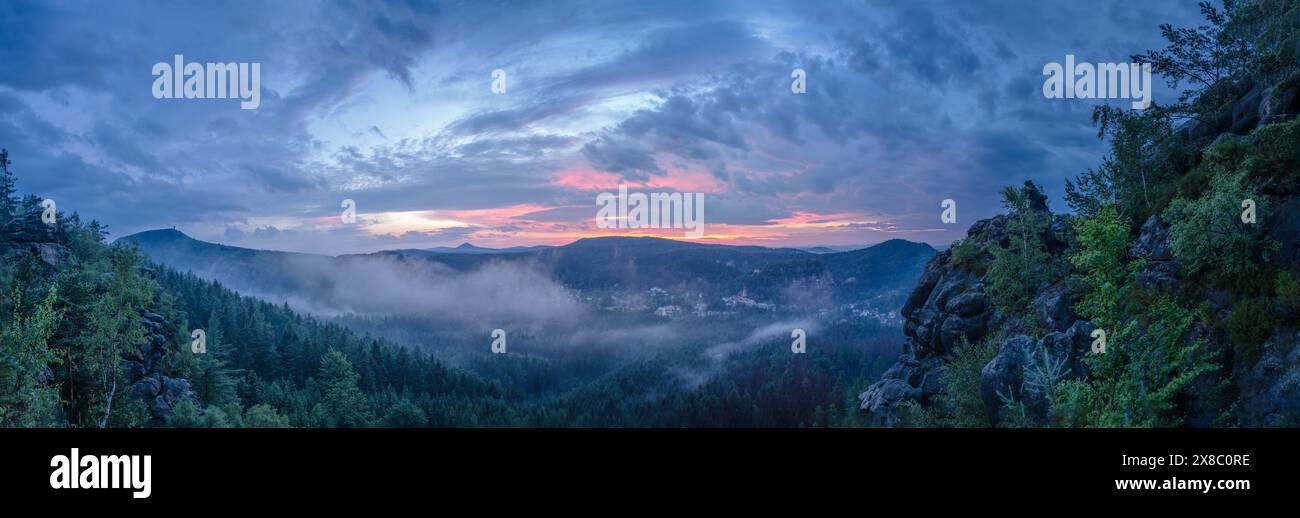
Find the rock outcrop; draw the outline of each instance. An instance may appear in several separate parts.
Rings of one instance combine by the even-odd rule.
[[[177,402],[185,398],[195,398],[190,382],[184,378],[172,377],[165,374],[166,359],[174,347],[166,332],[167,322],[163,316],[147,311],[141,311],[141,323],[146,329],[146,336],[138,351],[140,357],[130,357],[125,360],[129,381],[134,395],[145,402],[153,419],[157,422],[165,422]]]
[[[176,347],[168,336],[166,317],[147,311],[140,311],[141,324],[146,330],[145,338],[138,348],[126,352],[122,360],[129,391],[117,391],[116,395],[126,393],[143,401],[155,423],[160,424],[166,420],[175,404],[184,398],[195,398],[194,393],[188,380],[170,375],[168,359]],[[65,238],[58,223],[48,224],[42,220],[43,207],[30,197],[24,203],[19,215],[0,222],[0,256],[7,262],[19,262],[34,258],[38,266],[52,273],[59,271],[70,256],[70,250],[63,243]],[[54,382],[54,372],[47,367],[41,381]]]
[[[984,289],[984,281],[981,276],[953,262],[951,249],[935,255],[929,262],[901,311],[906,338],[903,354],[881,379],[860,395],[861,407],[878,426],[896,425],[898,406],[910,401],[926,403],[943,389],[937,376],[962,340],[973,344],[996,330],[1006,337],[1000,344],[997,355],[984,369],[981,376],[981,396],[994,416],[1002,406],[999,394],[1019,400],[1034,392],[1031,386],[1027,391],[1024,371],[1035,355],[1046,351],[1049,360],[1064,365],[1071,375],[1082,375],[1081,357],[1089,351],[1091,325],[1077,320],[1073,312],[1074,300],[1062,281],[1039,289],[1030,307],[1038,326],[1050,332],[1038,341],[1021,332],[1025,324],[1006,317],[994,310]],[[1065,236],[1071,232],[1072,217],[1051,214],[1046,205],[1046,197],[1032,182],[1026,182],[1024,189],[1030,200],[1030,209],[1049,219],[1046,235],[1042,236],[1050,253],[1061,254],[1065,249]],[[990,243],[1005,243],[1007,218],[1002,215],[976,222],[968,231],[967,238],[981,250]]]
[[[1300,332],[1289,329],[1279,329],[1261,346],[1260,357],[1252,364],[1240,361],[1232,376],[1243,394],[1250,396],[1242,398],[1238,411],[1241,423],[1254,426],[1289,427],[1300,426],[1300,422],[1294,421],[1295,416],[1300,416]]]
[[[20,214],[5,221],[0,221],[0,254],[7,261],[14,261],[28,254],[36,258],[48,268],[56,270],[69,255],[67,247],[60,243],[58,232],[58,224],[46,224],[41,218],[44,209],[39,205],[29,204]]]
[[[979,393],[993,425],[999,421],[1007,400],[1020,401],[1032,418],[1043,419],[1050,408],[1039,383],[1045,371],[1061,379],[1087,376],[1086,355],[1091,354],[1093,324],[1074,315],[1076,301],[1063,277],[1034,288],[1026,321],[1002,315],[992,308],[983,277],[954,262],[952,249],[938,253],[930,260],[902,310],[906,342],[898,362],[860,396],[861,408],[878,426],[896,425],[900,406],[912,400],[925,405],[944,390],[939,375],[961,341],[996,340],[994,356],[981,370]],[[1189,287],[1203,296],[1209,317],[1197,317],[1184,340],[1199,341],[1222,368],[1197,377],[1193,391],[1179,399],[1181,423],[1190,426],[1299,426],[1300,412],[1300,333],[1294,329],[1300,306],[1268,291],[1239,293],[1225,286],[1187,286],[1188,278],[1172,250],[1169,224],[1152,215],[1143,222],[1125,258],[1144,262],[1135,279],[1141,289],[1186,294]],[[1175,129],[1187,141],[1204,149],[1232,140],[1254,146],[1252,132],[1261,126],[1289,121],[1300,114],[1300,72],[1270,84],[1248,81],[1224,85],[1233,97],[1210,117],[1187,119]],[[1274,198],[1261,234],[1279,247],[1270,256],[1270,268],[1295,272],[1300,266],[1300,192],[1293,182],[1280,181],[1261,186],[1262,194]],[[1275,323],[1263,345],[1235,343],[1224,326],[1244,298],[1252,298],[1274,308]],[[1031,210],[1040,211],[1050,219],[1042,241],[1055,259],[1068,252],[1073,217],[1050,214],[1038,188],[1025,182]],[[1007,244],[1005,215],[973,223],[965,239],[983,254],[975,262],[988,262],[987,244]],[[1219,396],[1226,386],[1233,405],[1228,411]]]
[[[1158,220],[1156,216],[1150,216],[1142,226],[1137,241],[1128,249],[1129,259],[1141,259],[1145,261],[1145,267],[1138,273],[1137,280],[1142,287],[1149,289],[1160,287],[1176,288],[1181,280],[1181,265],[1174,259],[1170,243],[1169,228]]]

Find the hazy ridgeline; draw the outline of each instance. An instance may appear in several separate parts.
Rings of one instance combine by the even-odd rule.
[[[700,245],[655,239],[598,237],[559,247],[497,253],[481,249],[472,254],[414,250],[334,257],[233,248],[197,241],[174,231],[153,231],[123,238],[158,263],[164,291],[176,294],[190,327],[205,329],[209,354],[199,357],[219,362],[230,397],[197,391],[200,406],[269,404],[296,426],[380,425],[717,426],[858,425],[855,395],[899,353],[903,337],[893,312],[934,249],[925,245],[896,241],[852,252],[815,254],[798,250]],[[338,420],[312,403],[329,349],[340,350],[358,376],[357,385],[367,400],[365,419]],[[410,376],[427,376],[411,366],[405,350],[429,359],[449,382],[411,384]],[[506,354],[493,353],[494,329],[504,331]],[[807,354],[792,352],[795,329],[803,331]]]

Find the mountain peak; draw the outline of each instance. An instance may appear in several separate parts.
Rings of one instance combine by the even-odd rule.
[[[128,240],[133,241],[157,241],[155,242],[170,241],[194,240],[192,237],[174,228],[168,228],[166,229],[160,229],[148,230],[121,237],[118,241]]]

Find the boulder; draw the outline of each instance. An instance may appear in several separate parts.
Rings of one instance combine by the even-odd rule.
[[[137,396],[149,400],[160,393],[162,385],[159,379],[149,377],[145,377],[135,382],[132,386],[134,392]]]
[[[1034,182],[1027,180],[1023,184],[1021,191],[1028,197],[1030,210],[1038,212],[1048,212],[1048,198],[1041,188],[1037,186]]]
[[[1137,280],[1139,284],[1148,289],[1177,287],[1181,281],[1181,264],[1173,258],[1169,228],[1163,224],[1153,215],[1142,225],[1138,239],[1127,251],[1130,258],[1147,260],[1144,269],[1138,273]]]
[[[1264,91],[1263,84],[1257,84],[1232,106],[1230,133],[1241,135],[1247,134],[1257,126],[1261,119],[1260,106]]]
[[[1300,74],[1293,76],[1270,89],[1263,96],[1259,105],[1260,125],[1286,121],[1300,112]]]
[[[1069,245],[1068,238],[1073,235],[1073,231],[1074,217],[1070,215],[1058,215],[1054,217],[1049,225],[1045,240],[1047,246],[1048,252],[1055,255],[1063,253],[1068,249]]]
[[[1031,305],[1033,313],[1040,325],[1047,329],[1055,331],[1065,331],[1075,320],[1073,309],[1074,302],[1064,282],[1059,282],[1038,293]]]
[[[1293,197],[1288,199],[1269,211],[1269,217],[1264,220],[1266,235],[1281,247],[1271,257],[1271,261],[1275,264],[1290,267],[1300,266],[1300,197]]]
[[[876,426],[893,426],[896,422],[897,406],[903,402],[920,398],[921,392],[919,388],[913,387],[902,380],[894,379],[884,379],[870,386],[860,397],[861,404],[860,408],[871,416]]]
[[[907,401],[926,401],[941,389],[937,376],[943,364],[942,358],[932,356],[918,360],[904,354],[894,366],[887,370],[880,381],[872,385],[859,396],[861,410],[871,416],[873,422],[879,426],[892,426],[897,424],[897,407]]]
[[[1169,231],[1168,227],[1160,223],[1156,216],[1152,215],[1142,225],[1138,239],[1129,249],[1130,258],[1140,258],[1148,260],[1172,260],[1172,252],[1169,241]]]
[[[1085,377],[1088,369],[1082,359],[1091,352],[1092,333],[1095,328],[1092,323],[1086,320],[1076,320],[1066,331],[1049,333],[1041,338],[1038,343],[1038,347],[1049,352],[1056,359],[1065,358],[1065,365],[1067,372],[1067,378],[1078,378]]]
[[[946,272],[935,287],[925,307],[937,310],[945,308],[951,299],[969,290],[975,278],[974,274],[961,269],[953,269]]]
[[[981,371],[980,387],[981,397],[990,416],[994,416],[995,423],[1000,414],[1004,398],[1021,400],[1024,368],[1036,346],[1034,339],[1025,335],[1018,335],[1007,340],[1001,345],[997,354]]]
[[[928,261],[916,286],[910,294],[900,312],[904,318],[911,318],[914,312],[922,306],[929,298],[931,293],[944,273],[947,260],[951,253],[950,251],[944,251],[936,254]]]
[[[33,253],[43,262],[53,268],[58,268],[64,259],[68,256],[69,252],[65,246],[55,243],[38,243],[32,245]]]
[[[1185,139],[1191,142],[1212,138],[1220,132],[1212,125],[1199,119],[1192,118],[1186,120],[1177,126],[1175,131]]]
[[[1168,288],[1172,289],[1178,287],[1181,282],[1180,264],[1174,261],[1152,261],[1147,263],[1143,270],[1138,272],[1136,280],[1144,289]]]
[[[984,293],[978,292],[966,292],[949,299],[944,308],[946,312],[963,317],[968,317],[976,315],[985,311],[988,307],[988,298]]]
[[[1235,361],[1233,379],[1240,386],[1241,400],[1238,411],[1242,426],[1255,427],[1282,427],[1295,426],[1300,420],[1300,333],[1293,330],[1278,329],[1260,347],[1259,358],[1252,363],[1245,361]]]
[[[940,346],[938,351],[942,354],[952,354],[958,346],[962,345],[963,337],[967,343],[975,343],[987,333],[987,315],[980,315],[965,317],[950,314],[942,323],[939,334]]]

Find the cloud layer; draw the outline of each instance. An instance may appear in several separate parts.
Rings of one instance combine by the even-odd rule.
[[[1000,186],[1034,178],[1059,197],[1064,178],[1097,164],[1103,149],[1089,123],[1090,103],[1043,99],[1041,67],[1070,53],[1089,61],[1127,61],[1130,54],[1161,45],[1157,25],[1196,23],[1195,5],[1188,2],[927,2],[602,2],[592,3],[288,2],[204,3],[116,2],[110,7],[82,3],[21,0],[0,4],[0,145],[10,150],[22,188],[108,224],[115,235],[171,225],[203,239],[247,246],[332,254],[474,242],[481,245],[556,244],[601,232],[595,225],[595,196],[625,183],[649,190],[707,193],[708,240],[767,245],[862,244],[898,237],[945,244],[966,227],[939,224],[940,200],[958,200],[960,224],[994,213]],[[197,61],[262,63],[262,104],[258,110],[239,110],[237,101],[153,99],[151,66],[178,53]],[[345,198],[357,202],[358,224],[344,225],[338,219]],[[790,93],[793,68],[807,71],[807,94]],[[493,69],[508,71],[507,93],[490,91]],[[1171,93],[1157,88],[1157,102]]]

